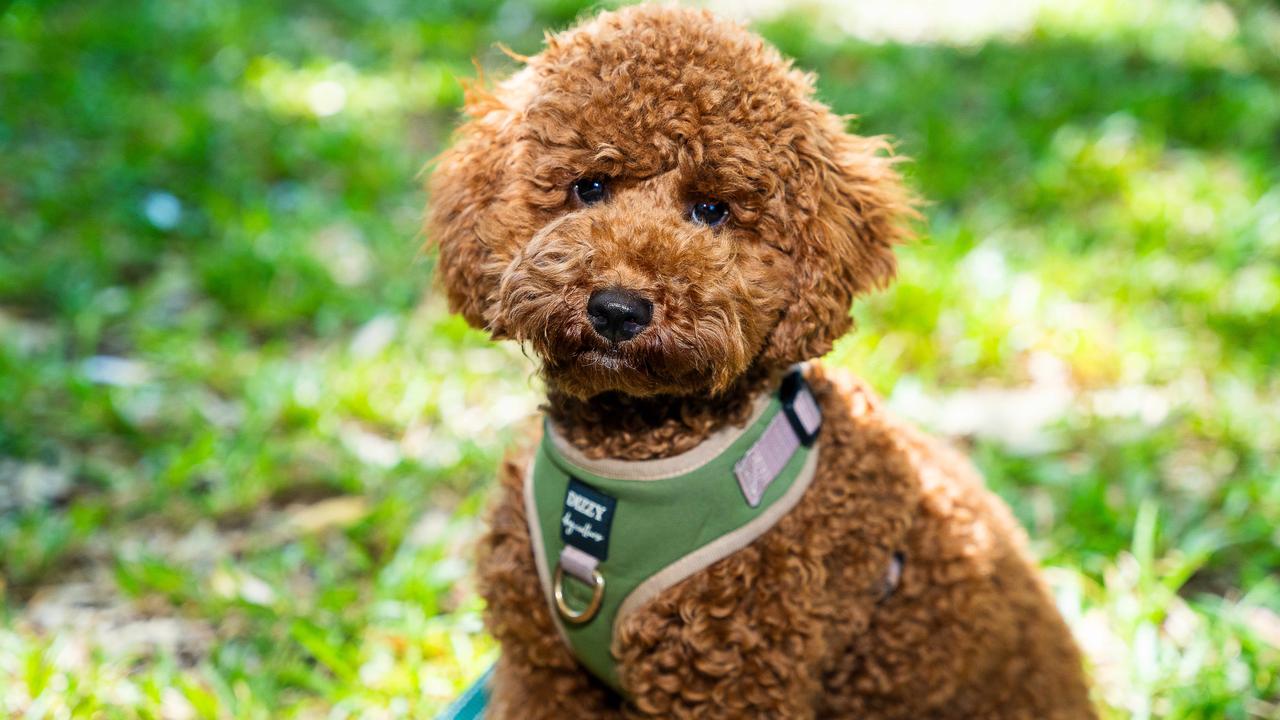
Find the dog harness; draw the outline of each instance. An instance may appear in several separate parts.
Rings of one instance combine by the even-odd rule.
[[[524,499],[539,577],[560,634],[583,665],[606,684],[621,691],[611,645],[620,622],[669,587],[748,545],[775,525],[799,501],[813,477],[818,454],[815,442],[822,424],[821,410],[798,369],[787,374],[778,393],[758,399],[747,427],[721,430],[690,451],[672,457],[644,461],[590,460],[560,436],[549,420],[524,482]]]

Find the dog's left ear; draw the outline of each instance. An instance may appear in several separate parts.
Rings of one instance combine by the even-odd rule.
[[[910,221],[917,216],[911,194],[904,188],[888,141],[880,137],[863,138],[846,133],[839,118],[824,111],[816,123],[818,129],[797,141],[799,190],[793,194],[788,231],[793,239],[797,273],[796,294],[773,333],[765,353],[765,360],[782,366],[823,355],[852,325],[850,310],[854,297],[889,284],[897,272],[893,247],[907,239]]]

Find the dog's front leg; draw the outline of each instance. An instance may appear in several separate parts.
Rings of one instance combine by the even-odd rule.
[[[540,588],[522,495],[523,473],[528,457],[509,457],[501,469],[499,494],[491,511],[488,530],[479,543],[478,571],[481,592],[488,604],[485,616],[486,624],[501,646],[501,658],[493,675],[491,704],[487,711],[486,720],[546,720],[603,719],[621,717],[617,699],[577,664],[553,625],[548,604]]]
[[[820,692],[817,669],[827,644],[809,598],[786,589],[806,586],[803,580],[822,579],[823,568],[809,558],[793,557],[785,561],[752,546],[691,577],[624,621],[616,645],[621,651],[621,677],[633,700],[627,715],[638,718],[765,719],[807,720],[814,717],[814,702]]]

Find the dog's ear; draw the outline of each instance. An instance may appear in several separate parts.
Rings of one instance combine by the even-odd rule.
[[[889,284],[897,272],[893,246],[907,239],[909,222],[916,217],[913,198],[902,183],[888,140],[878,137],[862,138],[845,132],[840,119],[824,111],[817,123],[818,129],[797,142],[799,191],[793,194],[788,229],[794,241],[793,251],[796,265],[796,294],[772,335],[764,356],[767,362],[784,365],[823,355],[852,325],[850,310],[854,297]]]
[[[464,108],[469,119],[457,130],[452,147],[440,156],[428,182],[429,210],[426,222],[427,243],[439,247],[437,278],[444,288],[451,310],[460,313],[475,328],[486,329],[485,313],[502,268],[505,245],[512,231],[510,216],[515,210],[502,201],[512,182],[513,161],[521,107],[522,85],[528,82],[526,73],[519,73],[493,92],[483,89],[479,81],[467,84]]]

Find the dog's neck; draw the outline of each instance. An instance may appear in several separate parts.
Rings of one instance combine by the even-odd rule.
[[[715,431],[726,426],[744,426],[751,417],[754,399],[761,393],[771,391],[778,381],[774,374],[752,373],[739,379],[730,389],[714,396],[669,396],[637,397],[609,392],[584,401],[551,388],[548,393],[547,413],[565,439],[589,457],[596,459],[645,460],[667,457],[685,452],[695,447]]]

